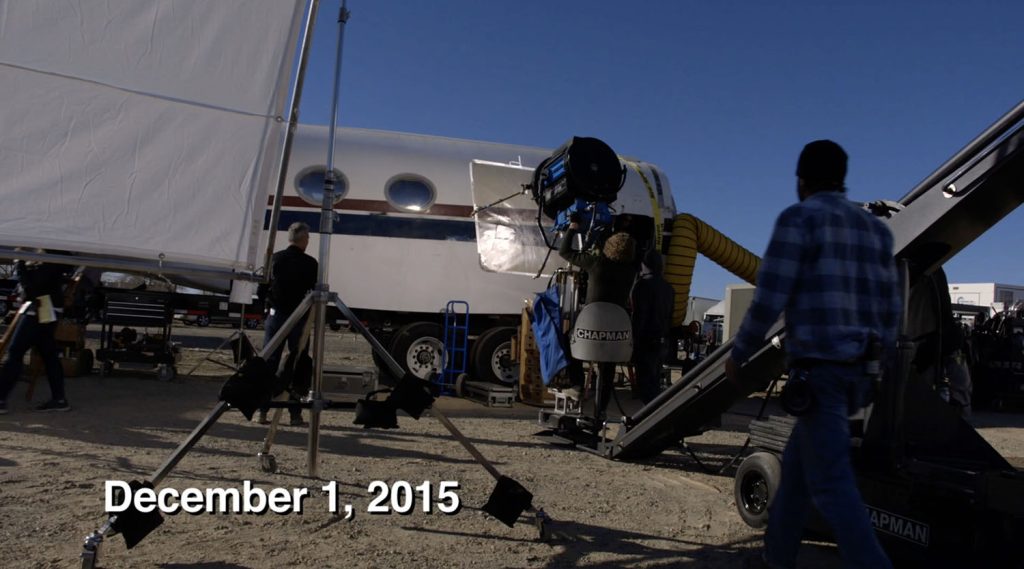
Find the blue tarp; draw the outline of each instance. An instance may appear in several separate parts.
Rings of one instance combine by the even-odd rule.
[[[553,377],[568,365],[568,360],[565,352],[559,327],[560,322],[558,285],[553,285],[544,292],[536,294],[531,319],[531,325],[539,353],[541,373],[544,385],[549,385]]]

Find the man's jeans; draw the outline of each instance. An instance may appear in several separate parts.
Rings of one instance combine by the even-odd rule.
[[[855,481],[851,464],[848,416],[851,411],[865,402],[870,385],[859,365],[819,364],[805,371],[815,400],[812,410],[798,419],[784,452],[781,482],[770,509],[768,528],[766,534],[766,556],[772,566],[794,567],[801,538],[812,504],[830,526],[837,540],[844,567],[882,569],[892,567],[876,537]]]
[[[284,346],[287,345],[290,354],[296,354],[297,352],[306,321],[309,316],[307,312],[289,332],[284,342],[265,359],[276,375],[280,366]],[[268,343],[281,328],[291,314],[277,312],[267,317],[264,322],[264,346]],[[289,412],[292,417],[301,417],[301,409],[297,406],[289,407]],[[303,351],[308,352],[309,341],[308,339]],[[263,408],[262,411],[266,412],[270,408]]]

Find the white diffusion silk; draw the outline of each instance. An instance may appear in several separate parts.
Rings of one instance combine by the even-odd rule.
[[[0,245],[42,247],[97,254],[186,263],[245,270],[257,263],[265,205],[276,180],[285,129],[279,119],[285,109],[305,3],[300,0],[117,0],[70,2],[66,0],[0,0],[0,183]]]

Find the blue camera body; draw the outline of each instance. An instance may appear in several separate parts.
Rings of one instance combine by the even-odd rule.
[[[585,231],[591,228],[600,229],[611,227],[613,220],[612,212],[608,204],[599,202],[595,203],[578,197],[572,204],[557,213],[554,226],[554,231],[565,231],[568,227],[573,216],[577,217],[581,230]]]

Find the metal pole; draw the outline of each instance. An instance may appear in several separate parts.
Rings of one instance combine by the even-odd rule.
[[[349,15],[347,8],[347,0],[342,0],[338,18],[338,29],[331,116],[328,134],[328,143],[327,166],[324,178],[324,189],[321,210],[319,254],[319,275],[314,304],[314,374],[310,394],[311,401],[307,459],[308,475],[315,479],[318,475],[318,453],[320,413],[323,408],[322,390],[326,309],[329,294],[327,280],[329,273],[330,248],[333,231],[333,215],[335,176],[334,171],[335,132],[337,124],[344,31]]]
[[[280,161],[278,180],[272,209],[268,240],[263,266],[268,268],[275,246],[275,239],[280,216],[280,204],[287,178],[287,173],[293,141],[299,118],[299,104],[301,98],[309,53],[313,35],[313,30],[320,0],[311,0],[304,29],[303,40],[300,46],[298,69],[293,87],[285,142],[283,146]],[[264,281],[269,280],[269,273],[262,276]]]
[[[152,475],[148,478],[155,489],[162,481],[217,421],[231,406],[226,402],[221,400],[211,412],[190,434]]]

